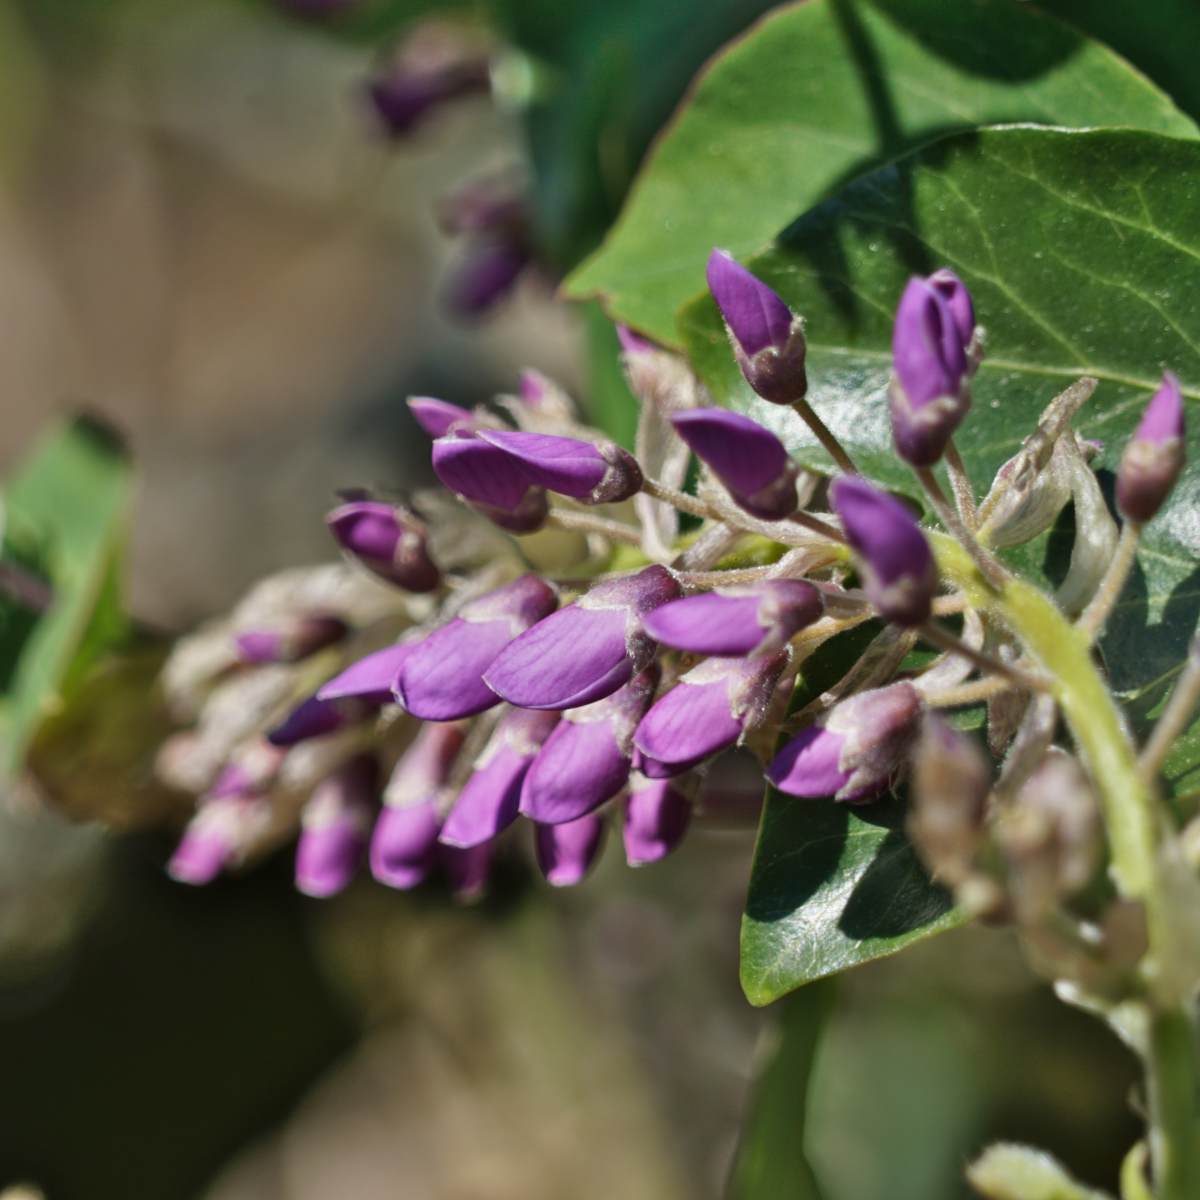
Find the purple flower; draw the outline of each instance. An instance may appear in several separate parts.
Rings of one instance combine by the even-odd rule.
[[[958,339],[968,359],[969,368],[971,346],[976,334],[976,322],[973,301],[969,291],[961,279],[949,268],[941,268],[929,276],[927,282],[940,294],[953,321]]]
[[[419,426],[433,438],[439,438],[460,430],[469,432],[475,430],[476,418],[470,411],[462,407],[436,398],[423,396],[410,396],[407,401],[408,408]]]
[[[963,319],[961,297],[947,298],[942,287],[916,277],[909,280],[898,307],[893,332],[893,361],[895,377],[890,392],[890,408],[895,444],[900,457],[914,466],[930,466],[942,456],[946,443],[969,410],[970,400],[965,384],[969,362],[957,319]],[[958,318],[951,307],[951,299],[959,311]]]
[[[421,593],[434,590],[440,583],[440,572],[428,555],[424,529],[412,516],[403,516],[391,505],[369,500],[357,500],[339,506],[327,515],[326,523],[341,548],[376,575],[408,591]]]
[[[536,487],[521,463],[510,455],[480,438],[459,433],[436,439],[433,445],[432,460],[434,470],[443,484],[504,528],[514,532],[532,532],[544,523],[547,507],[544,491]]]
[[[440,840],[443,844],[463,848],[476,847],[494,838],[516,819],[523,780],[539,749],[558,721],[558,713],[513,709],[504,716],[474,766],[474,771],[455,801],[442,828]]]
[[[671,421],[679,435],[700,459],[712,469],[738,505],[754,516],[767,520],[782,519],[797,509],[796,468],[781,441],[770,431],[744,415],[719,408],[697,408],[671,414]]]
[[[665,567],[653,565],[634,575],[598,584],[577,601],[537,624],[506,647],[485,673],[485,683],[501,697],[520,707],[539,709],[568,709],[588,704],[613,693],[651,662],[656,646],[642,629],[641,617],[658,606],[681,595],[678,583]]]
[[[520,796],[520,812],[542,824],[557,824],[576,820],[615,796],[628,780],[634,730],[650,702],[658,680],[657,668],[642,672],[612,696],[566,713],[544,744],[525,777]]]
[[[369,100],[385,131],[393,138],[400,138],[409,134],[436,108],[447,101],[477,92],[486,91],[489,86],[488,63],[484,60],[461,60],[437,63],[424,68],[408,65],[400,65],[370,82],[367,89]]]
[[[282,723],[269,731],[266,736],[271,744],[278,747],[289,747],[304,741],[333,734],[370,719],[378,712],[378,705],[360,696],[323,700],[314,695],[303,701],[289,713]]]
[[[800,630],[822,617],[823,603],[820,592],[803,580],[781,579],[768,581],[752,586],[703,593],[668,602],[645,615],[642,628],[658,643],[692,653],[725,656],[739,656],[781,648]]]
[[[661,860],[677,847],[684,837],[690,822],[692,806],[690,800],[669,780],[653,780],[643,779],[633,784],[626,806],[623,829],[623,839],[627,864],[632,867],[647,865]]]
[[[1182,470],[1185,460],[1185,425],[1182,395],[1178,378],[1169,371],[1164,373],[1161,385],[1150,401],[1132,438],[1125,448],[1117,471],[1116,498],[1119,510],[1129,521],[1143,523],[1153,518],[1167,498]]]
[[[938,575],[930,547],[912,514],[903,504],[858,477],[843,476],[834,481],[830,493],[833,506],[841,520],[850,544],[860,557],[865,588],[872,603],[885,619],[906,626],[916,626],[928,619],[938,584]]]
[[[842,802],[861,803],[873,799],[891,786],[902,766],[907,751],[916,734],[921,713],[921,697],[907,681],[858,694],[838,704],[790,741],[771,763],[766,776],[775,787],[786,794],[803,797],[831,797]]]
[[[657,701],[638,725],[634,741],[655,776],[659,769],[679,775],[706,758],[737,743],[745,730],[761,722],[788,657],[786,651],[743,659],[708,659],[682,676],[678,684]]]
[[[376,821],[370,843],[370,866],[373,877],[385,885],[401,889],[413,888],[425,879],[434,864],[440,827],[439,800],[464,737],[464,727],[457,724],[431,724],[422,726],[413,742],[397,762],[384,792],[384,806]]]
[[[535,845],[537,861],[546,880],[554,887],[575,886],[585,878],[599,854],[604,841],[605,823],[601,817],[589,815],[564,824],[535,826]]]
[[[807,392],[806,349],[802,320],[794,314],[778,294],[738,263],[725,251],[713,250],[707,263],[707,281],[725,322],[739,366],[750,385],[763,398],[773,403],[790,404],[803,398]]]
[[[329,700],[347,697],[360,697],[380,705],[395,702],[394,692],[401,667],[419,643],[415,640],[392,645],[359,659],[321,687],[317,693],[318,700]]]
[[[239,633],[234,640],[241,663],[250,664],[296,662],[344,638],[347,632],[347,625],[338,618],[330,616],[310,615],[293,618],[277,629],[254,629]]]
[[[370,755],[360,755],[345,763],[317,785],[303,809],[295,865],[296,886],[301,892],[314,897],[330,896],[344,889],[356,873],[366,847],[378,782],[378,767]]]
[[[503,430],[479,430],[479,437],[513,457],[520,464],[528,478],[538,485],[588,504],[619,502],[635,494],[642,487],[642,473],[635,459],[613,442],[591,443],[580,439],[540,433]]]
[[[616,328],[619,344],[622,352],[626,355],[639,355],[658,352],[658,348],[655,344],[641,335],[625,324],[618,324]]]
[[[451,312],[462,317],[478,317],[498,303],[513,287],[531,260],[529,250],[522,241],[491,237],[475,241],[451,278],[446,290],[446,303]]]
[[[499,702],[498,694],[483,681],[483,676],[513,639],[550,614],[558,603],[554,590],[540,578],[530,574],[464,605],[457,616],[417,644],[402,664],[396,684],[396,695],[407,711],[424,720],[441,721],[451,720],[481,712]]]
[[[270,818],[270,806],[258,797],[228,796],[220,799],[211,798],[204,800],[189,823],[167,867],[169,875],[178,882],[199,886],[210,883],[241,856],[244,851],[264,830]]]

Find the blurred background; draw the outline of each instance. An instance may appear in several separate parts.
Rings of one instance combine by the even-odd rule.
[[[0,0],[0,471],[8,471],[52,418],[85,407],[116,425],[130,441],[139,480],[127,579],[130,608],[149,627],[178,633],[229,605],[264,572],[331,556],[321,519],[337,487],[416,481],[427,450],[402,401],[416,391],[470,404],[514,385],[519,367],[537,366],[587,401],[615,378],[615,341],[601,319],[554,303],[554,277],[601,237],[648,142],[703,59],[767,5],[517,4],[504,35],[535,47],[531,57],[508,54],[500,105],[477,95],[438,111],[405,138],[388,138],[363,89],[380,65],[380,38],[335,30],[320,0]],[[332,902],[296,896],[286,851],[249,874],[194,892],[165,879],[166,834],[112,834],[55,816],[28,786],[13,787],[0,813],[0,1182],[48,1200],[314,1200],[319,1197],[485,1200],[611,1197],[700,1200],[723,1195],[758,1066],[769,1060],[777,1011],[752,1011],[737,987],[737,935],[754,829],[698,830],[680,854],[648,872],[630,872],[613,852],[585,887],[561,895],[512,870],[484,905],[460,910],[434,894],[403,897],[364,880]],[[1099,1026],[1055,1002],[1002,932],[969,928],[804,993],[776,1008],[834,1005],[810,1089],[807,1146],[831,1200],[937,1200],[964,1195],[963,1162],[993,1138],[1038,1140],[1089,1182],[1109,1181],[1138,1124],[1122,1102],[1135,1067]],[[532,181],[537,264],[493,310],[467,321],[446,312],[465,251],[439,231],[434,209],[447,192],[495,174]],[[522,120],[517,101],[548,86],[557,89],[541,119]],[[778,1197],[807,1194],[781,1172]]]

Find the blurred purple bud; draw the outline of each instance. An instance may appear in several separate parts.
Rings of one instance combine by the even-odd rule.
[[[902,682],[861,693],[839,703],[792,739],[771,763],[766,776],[779,791],[798,797],[828,797],[848,803],[863,803],[874,799],[893,784],[916,732],[922,709],[920,694],[908,682]]]
[[[683,675],[678,684],[656,702],[639,724],[633,741],[647,759],[677,775],[736,743],[746,730],[761,722],[788,656],[785,652],[743,659],[715,658],[706,660]]]
[[[915,277],[909,280],[898,307],[893,334],[893,360],[895,376],[890,393],[890,408],[895,445],[902,459],[915,466],[930,466],[941,458],[945,445],[968,411],[971,402],[965,386],[968,363],[955,317],[943,292],[926,280]]]
[[[1125,448],[1117,471],[1116,496],[1118,509],[1127,520],[1139,523],[1147,522],[1155,516],[1171,492],[1183,468],[1185,460],[1185,424],[1182,394],[1178,378],[1169,371],[1164,373],[1161,385],[1150,401],[1132,438]]]
[[[625,810],[623,829],[623,839],[627,864],[632,867],[647,865],[661,860],[673,851],[684,838],[691,818],[692,803],[671,781],[642,779],[632,785]]]
[[[407,711],[424,720],[446,721],[478,713],[498,703],[500,698],[482,677],[512,640],[553,612],[558,600],[553,588],[531,573],[464,605],[457,616],[417,644],[403,662],[396,685],[396,694]]]
[[[451,312],[462,317],[478,317],[494,306],[508,294],[532,258],[524,242],[488,238],[476,240],[450,279],[446,294],[446,303]]]
[[[222,768],[216,780],[206,793],[207,799],[218,799],[230,797],[245,797],[265,791],[270,787],[278,773],[286,754],[286,750],[271,744],[267,739],[258,739],[248,745],[239,748],[232,759]]]
[[[423,66],[407,63],[399,63],[367,84],[367,92],[370,102],[386,133],[393,138],[401,138],[408,135],[433,111],[445,102],[475,93],[485,92],[490,88],[487,60],[465,60],[438,62]]]
[[[379,781],[377,763],[368,755],[360,755],[346,762],[318,784],[303,808],[295,864],[295,879],[298,890],[313,897],[324,897],[336,894],[345,888],[357,871],[365,850]]]
[[[520,707],[538,709],[565,709],[583,706],[612,694],[652,661],[656,646],[643,630],[641,620],[645,613],[680,595],[679,584],[667,569],[655,564],[633,575],[596,585],[579,600],[538,623],[504,649],[485,673],[486,684],[501,697]]]
[[[797,509],[796,468],[781,441],[770,431],[744,415],[719,408],[697,408],[674,413],[670,419],[680,437],[714,472],[739,506],[756,517],[767,520],[783,519]]]
[[[303,701],[276,727],[267,733],[267,740],[276,747],[289,747],[304,741],[336,733],[367,720],[378,713],[378,705],[362,697],[348,697],[321,701],[314,695]]]
[[[403,807],[385,806],[376,819],[370,842],[370,869],[374,878],[387,886],[402,890],[414,888],[424,881],[432,868],[436,854],[439,825],[436,804],[430,800],[417,804]]]
[[[521,371],[519,378],[519,394],[522,401],[531,407],[536,408],[541,406],[556,387],[545,375],[538,371],[528,368]]]
[[[437,848],[437,858],[445,874],[454,898],[461,903],[470,903],[480,898],[486,890],[495,849],[494,842],[485,842],[465,848],[441,843]]]
[[[601,817],[589,815],[564,824],[535,826],[535,844],[537,861],[546,880],[554,887],[575,886],[586,877],[602,849],[606,825]]]
[[[628,452],[611,442],[592,443],[578,439],[548,434],[514,431],[480,430],[480,438],[510,455],[519,462],[528,478],[538,485],[588,504],[620,502],[638,492],[642,484],[642,473],[636,461]]]
[[[423,396],[410,396],[406,402],[413,417],[422,429],[433,438],[439,438],[460,430],[470,432],[475,428],[476,418],[470,411],[462,407],[436,398]]]
[[[447,488],[472,504],[498,524],[515,532],[530,532],[544,524],[547,508],[543,490],[534,487],[532,480],[521,462],[499,448],[480,438],[450,435],[436,440],[433,445],[432,459],[434,471]]]
[[[558,713],[513,709],[504,716],[475,765],[473,773],[454,802],[441,831],[440,840],[443,844],[466,849],[490,841],[517,818],[522,782],[539,749],[558,721]]]
[[[421,593],[435,590],[441,581],[440,572],[429,556],[423,527],[411,516],[402,514],[391,505],[370,500],[355,500],[340,506],[327,514],[326,523],[341,548],[377,576],[407,591]]]
[[[635,331],[625,324],[618,324],[616,328],[620,348],[624,354],[633,356],[657,352],[658,348],[655,344]]]
[[[394,692],[398,676],[403,663],[419,643],[414,640],[390,646],[359,659],[321,687],[317,693],[318,700],[329,700],[347,697],[359,697],[380,705],[395,702]]]
[[[751,387],[762,397],[772,403],[789,404],[803,398],[807,391],[806,346],[801,319],[794,314],[778,294],[722,250],[713,250],[707,263],[707,281],[725,322],[739,366]]]
[[[629,777],[633,734],[652,697],[658,681],[657,668],[644,671],[610,697],[568,712],[547,739],[526,775],[520,797],[520,811],[532,820],[547,824],[570,822],[590,812],[617,794]]]
[[[295,618],[278,629],[247,630],[237,635],[235,641],[239,658],[242,663],[252,665],[271,663],[296,662],[344,638],[348,630],[346,624],[338,618],[330,616],[312,615]]]
[[[830,488],[832,505],[840,518],[850,544],[860,557],[864,584],[872,604],[885,619],[904,626],[917,626],[929,618],[938,584],[938,575],[931,549],[915,518],[902,503],[857,476],[840,476]]]
[[[941,268],[930,275],[927,281],[941,296],[952,319],[958,339],[964,351],[968,353],[976,330],[976,322],[973,301],[969,291],[964,283],[954,272],[947,268]]]
[[[225,798],[204,800],[190,821],[167,866],[168,874],[178,882],[199,886],[211,883],[230,865],[238,859],[247,845],[262,829],[268,808],[261,799],[230,796]]]
[[[820,591],[803,580],[781,579],[746,587],[703,593],[668,602],[643,617],[643,627],[647,634],[664,645],[692,653],[723,656],[739,656],[782,648],[798,631],[819,619],[824,611]]]

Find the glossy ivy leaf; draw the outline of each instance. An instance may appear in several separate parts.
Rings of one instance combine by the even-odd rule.
[[[743,1121],[736,1155],[726,1193],[726,1200],[821,1200],[822,1193],[806,1152],[805,1135],[807,1101],[816,1053],[834,1000],[836,984],[829,982],[794,994],[778,1007],[776,1024],[764,1031],[765,1046],[760,1047],[759,1067]]]
[[[967,281],[988,334],[988,355],[974,382],[974,407],[957,440],[979,491],[984,491],[996,468],[1015,451],[1047,401],[1072,379],[1087,371],[1101,383],[1077,424],[1081,431],[1106,443],[1098,464],[1102,486],[1111,490],[1113,466],[1164,366],[1180,374],[1189,403],[1200,395],[1200,142],[1131,131],[1066,132],[1023,128],[990,130],[949,138],[858,181],[803,217],[751,264],[808,318],[810,397],[870,475],[901,489],[913,488],[912,478],[892,453],[886,403],[892,313],[908,274],[948,264]],[[1166,508],[1146,529],[1134,576],[1100,645],[1114,685],[1141,718],[1159,702],[1200,615],[1200,420],[1190,420],[1191,464]],[[718,397],[771,423],[805,462],[828,463],[791,414],[756,401],[733,364],[711,299],[686,308],[680,323],[695,364]],[[1047,585],[1058,583],[1062,544],[1051,537],[1021,558]],[[1191,764],[1175,760],[1173,776],[1194,781]]]
[[[121,604],[119,566],[131,498],[131,468],[123,445],[108,428],[82,417],[48,434],[4,488],[6,517],[4,558],[50,586],[49,604],[32,606],[9,590],[0,600],[0,658],[5,665],[0,703],[0,776],[18,768],[40,721],[66,689],[79,679],[104,651],[125,637],[130,628]]]
[[[762,817],[741,933],[741,984],[754,1005],[766,1005],[804,984],[897,951],[917,941],[960,924],[962,917],[952,906],[950,895],[930,880],[904,833],[905,803],[898,794],[864,807],[790,797],[769,789]],[[880,628],[871,622],[822,646],[803,664],[792,708],[802,707],[839,681]]]
[[[712,246],[724,246],[740,257],[766,245],[788,222],[838,189],[844,182],[948,132],[991,123],[1024,121],[1066,126],[1122,125],[1193,137],[1196,128],[1153,85],[1108,49],[1029,7],[1004,0],[949,4],[943,0],[810,0],[770,16],[722,54],[703,75],[641,172],[618,223],[603,245],[567,282],[575,297],[600,295],[612,315],[669,344],[676,343],[675,310],[704,287],[704,263]]]

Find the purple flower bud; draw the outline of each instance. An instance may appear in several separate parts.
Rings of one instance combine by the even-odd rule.
[[[379,706],[362,697],[348,697],[322,701],[314,695],[305,700],[290,712],[282,723],[267,733],[267,740],[276,747],[289,747],[304,741],[336,733],[367,720],[377,713]]]
[[[537,861],[546,880],[554,887],[574,886],[581,882],[587,875],[602,849],[606,825],[601,817],[589,815],[564,824],[535,826],[535,844]]]
[[[673,764],[663,763],[646,755],[635,745],[633,749],[631,764],[633,770],[650,780],[660,780],[673,779],[685,772],[687,768],[680,768]]]
[[[449,813],[441,831],[440,840],[444,845],[465,848],[478,846],[494,838],[516,819],[523,780],[539,749],[558,721],[558,713],[513,709],[503,717],[474,767],[474,773],[462,789]]]
[[[384,806],[376,821],[370,844],[370,870],[378,881],[394,888],[409,889],[424,881],[435,861],[440,822],[438,800],[463,741],[465,728],[457,724],[431,724],[422,727],[413,742],[396,764],[384,793]]]
[[[788,657],[786,651],[743,659],[714,658],[706,660],[682,676],[678,684],[656,702],[639,724],[633,741],[648,761],[679,775],[706,758],[737,743],[745,730],[761,722]]]
[[[237,635],[235,641],[240,662],[250,665],[273,663],[296,662],[344,638],[347,632],[347,625],[338,618],[330,616],[310,615],[295,618],[277,629],[248,630]]]
[[[521,371],[519,378],[519,394],[522,401],[527,405],[533,408],[539,408],[553,392],[558,391],[557,387],[542,372],[528,368]]]
[[[771,763],[766,776],[775,787],[786,794],[803,797],[829,797],[854,804],[870,801],[890,787],[901,769],[907,751],[917,731],[922,703],[918,691],[905,681],[856,695],[838,704],[789,742]]]
[[[1178,378],[1169,371],[1164,373],[1161,385],[1150,401],[1134,435],[1124,450],[1117,473],[1116,490],[1117,505],[1122,515],[1132,522],[1143,523],[1153,518],[1169,495],[1182,470],[1185,460],[1185,426],[1182,395]]]
[[[421,428],[433,438],[439,438],[460,430],[470,432],[476,427],[476,418],[470,411],[462,407],[433,397],[411,396],[406,402],[413,417]]]
[[[803,398],[807,392],[806,349],[802,320],[793,314],[781,297],[723,250],[713,250],[707,264],[708,284],[725,321],[739,366],[750,385],[763,398],[773,403],[789,404]]]
[[[493,842],[486,842],[466,848],[442,844],[438,845],[438,860],[442,867],[455,899],[463,903],[469,903],[478,899],[486,890],[495,848]]]
[[[692,653],[723,656],[740,656],[778,649],[787,643],[798,631],[819,619],[824,611],[820,591],[803,580],[780,579],[742,588],[733,588],[699,594],[668,602],[643,617],[643,629],[653,638],[664,645]]]
[[[478,317],[499,302],[511,290],[531,260],[529,250],[522,242],[488,237],[475,242],[449,282],[446,294],[446,303],[451,312],[462,317]]]
[[[205,799],[191,820],[167,866],[168,874],[178,882],[200,887],[213,881],[238,858],[247,845],[262,831],[269,817],[269,806],[259,799],[241,796],[229,796],[221,799]]]
[[[611,442],[592,443],[578,439],[548,434],[515,431],[480,430],[480,438],[510,455],[519,462],[528,478],[538,485],[588,504],[612,503],[624,500],[638,492],[642,485],[642,473],[636,461],[628,452]]]
[[[627,864],[633,868],[660,861],[680,844],[688,828],[692,808],[690,800],[668,780],[640,780],[632,786],[625,811],[623,838]]]
[[[658,681],[657,668],[641,672],[631,682],[608,698],[568,712],[547,739],[526,775],[520,797],[520,811],[529,818],[544,824],[557,824],[576,820],[615,796],[628,780],[634,730],[649,704]]]
[[[402,664],[396,686],[397,697],[408,711],[423,720],[444,721],[479,713],[499,702],[499,696],[482,678],[513,639],[552,613],[558,600],[552,587],[534,575],[524,575],[514,582],[465,604],[457,616],[417,644]]]
[[[739,506],[756,517],[767,520],[782,519],[796,510],[798,504],[796,486],[797,469],[780,440],[770,431],[744,415],[719,408],[696,408],[672,414],[670,419],[679,436],[714,472]]]
[[[387,647],[359,659],[321,687],[317,693],[318,700],[329,700],[347,697],[360,697],[378,705],[395,702],[394,692],[401,667],[419,643],[415,641],[408,641]]]
[[[487,90],[489,85],[488,64],[482,60],[461,60],[439,63],[422,69],[409,65],[399,65],[368,84],[368,97],[385,131],[393,138],[400,138],[409,134],[438,106],[452,99]]]
[[[535,625],[504,649],[485,673],[485,682],[497,694],[516,706],[537,709],[565,709],[583,706],[612,694],[652,661],[656,646],[640,625],[644,614],[681,594],[678,583],[666,568],[655,564],[634,575],[598,584],[579,600]]]
[[[536,488],[521,462],[502,450],[477,437],[461,435],[438,438],[433,445],[432,459],[434,471],[445,486],[470,503],[502,527],[514,532],[532,532],[543,524],[548,510],[543,489]]]
[[[938,586],[938,574],[931,550],[915,518],[902,503],[858,477],[840,476],[829,490],[833,506],[841,520],[850,544],[860,557],[864,584],[871,602],[885,619],[906,626],[916,626],[927,620],[932,610],[932,600]]]
[[[625,355],[637,355],[657,352],[658,348],[655,344],[635,331],[625,324],[617,324],[616,329],[620,348]]]
[[[890,409],[895,445],[901,457],[914,466],[930,466],[941,458],[945,445],[968,411],[971,402],[965,385],[968,363],[958,324],[942,289],[916,276],[909,280],[898,307],[893,334],[893,360],[895,376],[890,392]]]
[[[368,500],[357,500],[339,506],[327,515],[326,523],[341,548],[377,576],[408,591],[422,593],[434,590],[440,583],[440,572],[429,557],[423,528],[413,517],[401,515],[392,505]]]
[[[976,322],[973,301],[969,291],[961,279],[948,268],[941,268],[929,276],[927,282],[940,294],[953,321],[959,342],[967,356],[970,368],[970,352],[976,331]]]
[[[330,896],[344,889],[356,873],[366,847],[378,782],[378,766],[370,755],[360,755],[346,762],[317,785],[303,808],[295,865],[296,886],[301,892],[314,897]]]
[[[436,205],[436,217],[439,228],[448,236],[483,235],[523,238],[527,236],[530,222],[529,201],[514,185],[512,177],[501,174],[473,180],[438,199]]]

